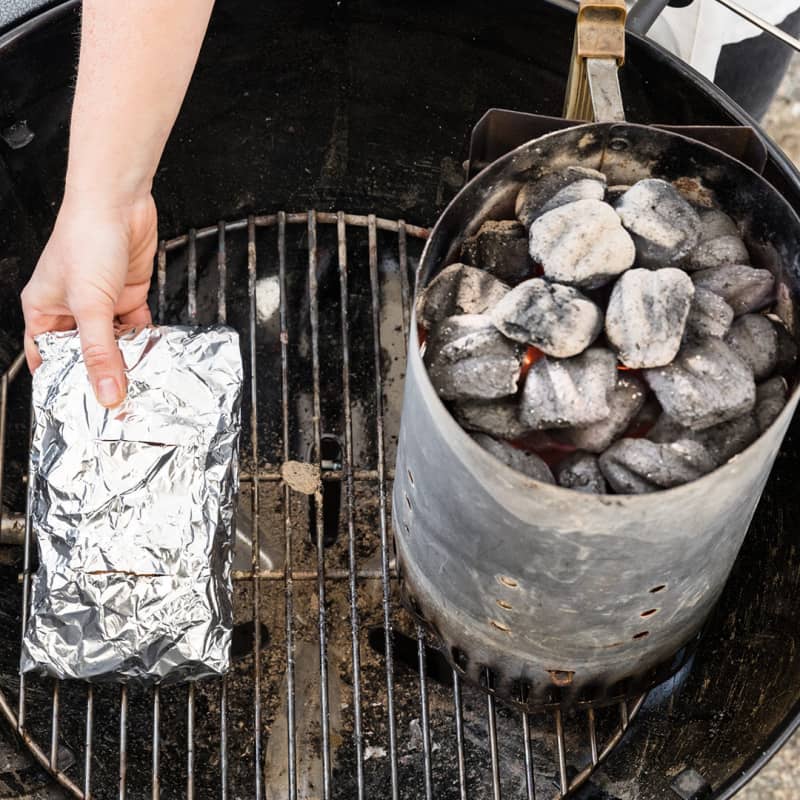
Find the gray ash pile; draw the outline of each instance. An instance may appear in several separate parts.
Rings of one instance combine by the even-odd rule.
[[[523,186],[517,197],[514,220],[489,220],[461,244],[460,261],[444,268],[418,297],[416,312],[425,363],[434,387],[461,426],[500,461],[535,478],[584,492],[632,494],[656,491],[695,480],[725,463],[754,441],[775,419],[788,399],[788,379],[798,357],[795,340],[775,312],[777,287],[773,273],[754,266],[737,224],[720,207],[697,206],[698,195],[683,192],[684,182],[647,178],[629,186],[608,187],[603,173],[571,166]]]

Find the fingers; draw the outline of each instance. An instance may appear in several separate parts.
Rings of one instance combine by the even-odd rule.
[[[150,310],[146,303],[135,309],[125,314],[119,316],[120,323],[126,326],[132,326],[136,328],[146,327],[152,323],[152,318]]]
[[[98,402],[108,408],[118,405],[125,397],[127,385],[124,370],[124,363],[115,339],[113,321],[113,307],[101,305],[95,305],[82,313],[76,314],[76,318],[86,367]]]
[[[42,360],[37,347],[32,336],[26,330],[24,338],[24,350],[28,368],[32,374],[41,364]]]

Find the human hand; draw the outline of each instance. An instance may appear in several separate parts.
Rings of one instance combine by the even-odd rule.
[[[125,397],[127,385],[122,357],[115,340],[114,322],[139,327],[152,322],[147,300],[157,242],[157,215],[154,201],[150,193],[121,204],[114,204],[89,192],[70,191],[68,187],[53,230],[31,278],[21,295],[26,328],[24,345],[28,366],[33,372],[42,362],[33,338],[42,332],[78,329],[85,362],[96,397],[104,407],[117,406]]]

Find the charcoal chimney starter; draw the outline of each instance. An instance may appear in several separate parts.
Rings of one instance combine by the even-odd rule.
[[[460,673],[510,701],[533,709],[553,704],[599,703],[632,696],[675,673],[691,657],[692,647],[725,584],[800,396],[793,382],[787,404],[774,422],[753,444],[719,468],[688,484],[645,495],[593,495],[534,480],[500,463],[460,427],[437,395],[422,359],[416,324],[412,324],[393,502],[398,565],[409,605],[442,639],[449,660]],[[605,123],[577,126],[530,141],[488,166],[463,189],[439,219],[425,248],[417,277],[418,294],[445,267],[457,261],[460,245],[488,219],[510,219],[519,187],[569,165],[604,171],[610,185],[631,184],[649,176],[671,181],[687,177],[714,195],[741,225],[755,266],[772,271],[778,288],[778,312],[795,336],[792,296],[797,294],[800,251],[800,221],[782,197],[753,170],[717,149],[677,134],[641,125]]]

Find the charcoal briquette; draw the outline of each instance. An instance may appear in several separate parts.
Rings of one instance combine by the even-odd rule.
[[[418,299],[416,308],[417,322],[427,329],[446,318],[460,314],[480,314],[500,300],[509,290],[509,286],[503,283],[487,272],[458,262],[447,267],[438,274],[421,293]]]
[[[665,268],[660,270],[634,269],[623,274],[615,284],[606,313],[605,329],[607,337],[624,365],[636,369],[662,366],[671,362],[679,350],[694,293],[692,281],[685,272],[674,268]]]
[[[590,453],[578,451],[566,457],[556,466],[555,473],[557,484],[563,487],[586,493],[599,494],[605,494],[607,490],[606,482],[600,469],[597,456]]]
[[[599,307],[576,289],[539,278],[533,278],[522,283],[511,290],[486,313],[505,336],[518,342],[534,346],[548,355],[559,357],[571,357],[584,351],[595,339],[602,328],[603,316]]]
[[[542,482],[553,484],[555,480],[551,471],[545,461],[535,454],[521,450],[507,443],[496,439],[484,434],[474,434],[472,438],[484,449],[504,464],[529,477]]]
[[[700,430],[727,421],[752,410],[755,403],[755,383],[751,369],[723,340],[709,338],[685,344],[674,361],[666,366],[643,371],[643,376],[654,392],[663,409],[681,424],[694,430]]]
[[[714,460],[704,446],[695,441],[683,440],[667,443],[656,443],[646,439],[625,438],[615,443],[599,457],[599,466],[604,476],[615,492],[622,494],[641,494],[678,486],[697,479],[715,468]]]
[[[779,375],[757,385],[755,415],[759,430],[763,432],[773,423],[785,406],[788,394],[788,385],[785,379]]]
[[[774,299],[774,278],[771,272],[746,265],[730,265],[697,271],[691,275],[696,287],[708,289],[723,298],[733,310],[736,317],[760,309],[769,304]]]
[[[750,256],[734,221],[725,213],[717,209],[703,209],[698,212],[701,224],[698,244],[688,255],[683,266],[691,271],[735,264],[750,264]]]
[[[462,315],[450,317],[435,325],[427,341],[424,357],[430,379],[439,396],[447,400],[478,399],[489,400],[511,395],[516,392],[522,364],[523,349],[503,336],[494,326],[489,318],[483,315]]]
[[[615,440],[625,433],[644,404],[648,390],[641,380],[634,375],[619,373],[616,380],[616,386],[607,396],[609,414],[602,420],[590,425],[566,430],[561,435],[564,439],[577,448],[592,453],[600,453],[607,449]]]
[[[573,166],[544,176],[538,180],[527,183],[522,187],[516,199],[515,212],[517,218],[528,230],[535,219],[544,213],[565,204],[585,199],[603,200],[606,186],[606,179],[604,174],[587,168]]]
[[[522,224],[514,220],[503,220],[499,221],[489,220],[483,224],[476,234],[463,242],[461,252],[464,262],[487,271],[503,282],[513,286],[529,277],[533,274],[533,263],[529,255],[527,230]]]
[[[767,377],[775,370],[778,360],[778,333],[776,324],[764,315],[758,314],[745,314],[736,319],[725,339],[726,343],[732,348],[751,369],[756,380],[761,380]]]
[[[520,401],[520,421],[531,429],[542,429],[580,427],[601,421],[609,415],[608,397],[616,385],[616,359],[612,351],[594,346],[578,356],[560,360],[543,357],[533,364],[527,376]]]
[[[517,439],[526,434],[530,429],[519,420],[519,405],[516,398],[510,397],[491,401],[465,400],[453,403],[452,408],[453,415],[460,425],[467,430],[486,434],[503,439]]]
[[[724,338],[728,332],[734,319],[733,309],[727,304],[723,298],[708,289],[696,286],[685,327],[685,338],[700,338],[707,337]]]
[[[587,199],[573,202],[550,211],[537,218],[530,228],[530,252],[533,259],[542,265],[546,278],[556,282],[588,288],[597,287],[626,270],[633,264],[636,254],[632,239],[622,226],[619,218],[610,206],[599,200]]]
[[[718,425],[707,428],[701,431],[693,431],[681,425],[667,414],[662,414],[654,427],[648,434],[647,438],[658,443],[667,443],[682,440],[690,440],[698,442],[709,452],[716,466],[721,465],[750,445],[759,435],[760,431],[754,413],[750,412]]]
[[[700,234],[700,219],[696,211],[670,183],[659,179],[647,179],[636,182],[617,202],[616,209],[626,229],[632,234],[636,247],[637,265],[645,268],[656,269],[680,264],[697,244]]]

